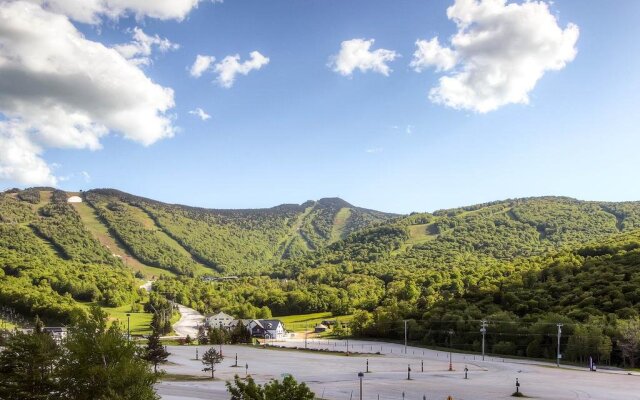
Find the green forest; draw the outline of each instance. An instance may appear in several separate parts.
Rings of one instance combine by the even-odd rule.
[[[354,336],[402,339],[404,320],[408,320],[410,340],[430,346],[480,351],[480,321],[487,320],[487,350],[496,354],[542,358],[555,358],[557,323],[563,323],[562,349],[567,361],[583,362],[591,355],[597,362],[631,366],[637,362],[640,351],[640,203],[589,202],[559,197],[512,199],[460,208],[400,216],[359,208],[335,198],[254,210],[217,210],[167,204],[107,188],[81,193],[112,237],[142,263],[172,272],[156,280],[153,288],[170,299],[205,312],[223,310],[245,318],[263,317],[328,311],[336,315],[354,314],[349,330]],[[63,192],[37,188],[7,191],[0,195],[0,259],[2,263],[0,304],[13,307],[26,315],[63,320],[78,302],[97,301],[109,306],[135,302],[138,296],[134,275],[89,233]]]

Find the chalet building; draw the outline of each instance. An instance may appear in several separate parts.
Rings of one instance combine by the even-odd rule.
[[[248,328],[252,337],[255,337],[269,339],[280,339],[285,337],[286,332],[284,326],[282,322],[278,320],[253,320],[249,323]]]
[[[67,327],[43,327],[42,332],[50,334],[54,340],[58,344],[67,337]],[[34,328],[28,328],[19,330],[23,333],[28,334],[33,334],[35,330]]]
[[[209,314],[205,317],[205,324],[207,327],[214,328],[229,329],[236,325],[233,323],[237,320],[234,317],[223,312],[217,312],[219,313]]]

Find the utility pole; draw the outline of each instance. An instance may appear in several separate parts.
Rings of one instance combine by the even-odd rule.
[[[481,327],[480,331],[482,335],[482,359],[484,362],[485,358],[485,337],[487,329],[486,330],[487,325],[487,321],[483,319],[481,322]]]
[[[560,360],[562,356],[561,353],[561,347],[560,349],[561,341],[561,336],[563,323],[558,323],[557,326],[558,329],[557,334],[557,367],[561,366],[560,365]]]
[[[452,360],[452,338],[454,334],[454,332],[451,328],[448,332],[449,336],[449,371],[453,371]]]
[[[407,353],[407,320],[404,320],[404,349],[406,355]]]

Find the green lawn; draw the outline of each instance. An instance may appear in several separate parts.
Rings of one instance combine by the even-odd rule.
[[[130,313],[130,323],[131,335],[147,335],[151,333],[150,325],[152,318],[152,314],[142,312],[140,313]],[[110,307],[103,307],[103,310],[107,312],[111,320],[118,320],[123,328],[126,330],[127,326],[127,318],[126,314],[130,312],[131,306],[129,305],[124,305],[124,306],[112,308]]]
[[[12,330],[17,327],[16,326],[16,325],[2,319],[0,319],[0,329],[3,329]]]
[[[118,307],[101,307],[103,311],[104,311],[108,314],[109,320],[113,322],[118,321],[125,332],[127,328],[127,318],[126,314],[130,313],[130,323],[131,335],[146,335],[151,334],[150,324],[152,319],[152,313],[147,313],[143,312],[135,313],[130,312],[131,305],[125,305]],[[80,303],[88,308],[91,306],[99,304],[96,302],[91,302],[87,303]]]
[[[313,330],[314,326],[320,323],[324,320],[337,320],[341,322],[347,322],[351,320],[353,316],[352,315],[338,316],[332,316],[332,313],[328,312],[322,312],[324,313],[319,313],[296,315],[283,316],[274,318],[281,320],[284,324],[287,331],[294,332],[300,332],[308,330]]]

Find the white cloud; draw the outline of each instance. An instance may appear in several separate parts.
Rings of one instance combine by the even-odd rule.
[[[178,49],[180,45],[173,43],[166,38],[162,38],[157,35],[151,36],[147,35],[142,29],[135,27],[132,31],[132,36],[133,38],[131,42],[114,46],[114,49],[135,65],[149,65],[151,62],[150,56],[154,47],[161,52],[165,52]]]
[[[365,150],[365,152],[370,154],[381,153],[383,150],[383,148],[379,147],[377,148],[370,148]]]
[[[56,186],[58,179],[53,174],[50,166],[40,157],[43,151],[41,147],[36,144],[29,138],[29,134],[25,131],[25,127],[18,122],[10,121],[0,121],[0,180],[9,180],[19,182],[28,185],[45,185]]]
[[[215,57],[211,56],[202,55],[198,54],[193,64],[190,69],[190,75],[196,78],[200,77],[204,72],[210,69],[211,64],[215,61]]]
[[[448,75],[441,77],[438,86],[431,89],[429,97],[433,102],[457,109],[465,109],[483,113],[495,110],[504,105],[513,103],[528,104],[530,92],[546,71],[561,70],[576,57],[577,50],[575,46],[579,35],[579,28],[570,22],[563,30],[549,9],[549,5],[542,1],[529,1],[522,3],[509,3],[505,0],[457,0],[447,10],[447,16],[457,24],[458,31],[451,39],[451,48],[441,47],[436,37],[429,41],[419,40],[411,66],[418,71],[430,66],[442,71],[450,71]]]
[[[251,70],[258,70],[269,63],[270,59],[257,51],[250,52],[250,59],[240,63],[240,58],[239,54],[227,56],[219,63],[215,65],[214,71],[218,74],[217,81],[222,87],[229,88],[233,85],[237,74],[247,75]]]
[[[50,12],[35,4],[20,1],[0,3],[0,112],[4,117],[1,127],[0,178],[31,184],[56,184],[56,178],[41,157],[47,147],[86,149],[100,149],[100,138],[111,131],[144,145],[149,145],[161,139],[173,136],[174,128],[168,112],[174,106],[173,91],[154,83],[138,68],[129,62],[115,50],[86,39],[65,16]]]
[[[366,72],[370,70],[388,76],[391,70],[387,63],[392,61],[399,56],[395,51],[385,49],[369,50],[376,40],[372,39],[368,40],[360,39],[354,39],[341,42],[341,48],[338,54],[331,57],[329,65],[336,72],[344,76],[351,76],[356,69],[362,72]]]
[[[448,48],[440,46],[438,38],[434,37],[431,41],[423,40],[417,40],[416,43],[417,49],[414,54],[414,57],[410,65],[416,72],[420,72],[428,67],[435,66],[436,71],[446,71],[451,69],[457,64],[457,58],[455,52]]]
[[[28,0],[32,2],[40,5],[47,9],[56,13],[63,14],[76,21],[91,24],[100,24],[103,18],[116,19],[123,16],[132,15],[139,19],[146,17],[156,18],[162,20],[183,20],[191,10],[197,7],[202,0]],[[212,1],[215,3],[220,1]]]
[[[194,115],[198,117],[203,121],[205,121],[211,118],[212,117],[203,110],[203,109],[198,107],[196,109],[189,111],[189,114]]]
[[[81,171],[81,174],[85,182],[87,183],[91,182],[91,178],[90,174],[86,171]]]

